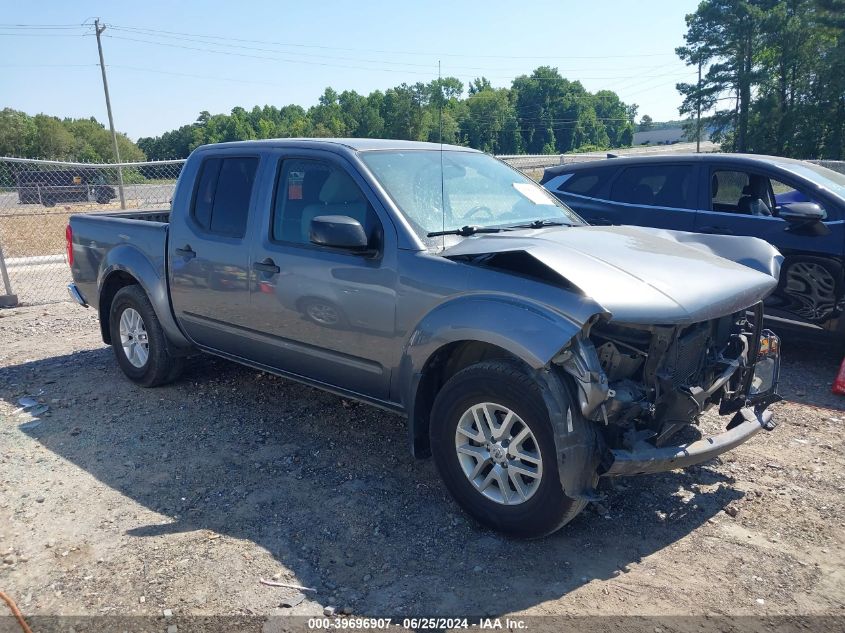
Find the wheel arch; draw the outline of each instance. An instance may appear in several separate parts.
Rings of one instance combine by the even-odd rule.
[[[136,248],[127,244],[112,248],[104,259],[99,277],[98,307],[103,341],[110,344],[109,324],[111,303],[119,290],[128,285],[139,285],[144,291],[151,303],[173,353],[190,348],[191,344],[181,332],[171,311],[168,285],[162,259],[161,265],[156,266],[142,253]]]
[[[123,288],[132,285],[140,285],[137,279],[124,270],[117,269],[110,272],[104,279],[100,289],[98,307],[101,334],[103,342],[110,345],[112,343],[110,330],[111,306],[117,292]]]
[[[409,440],[412,454],[417,457],[430,456],[428,433],[431,409],[439,388],[456,372],[476,362],[493,359],[510,359],[521,364],[529,371],[537,371],[548,367],[551,360],[581,329],[585,323],[565,316],[542,305],[510,297],[492,296],[469,296],[442,304],[420,321],[408,338],[397,375],[400,400],[408,416]]]

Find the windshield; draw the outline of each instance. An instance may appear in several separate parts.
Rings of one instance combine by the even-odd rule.
[[[805,178],[841,197],[845,199],[845,175],[827,168],[811,163],[778,163],[779,166],[797,175]]]
[[[504,227],[544,220],[573,225],[584,224],[577,215],[536,183],[512,168],[486,154],[448,150],[442,152],[438,150],[418,150],[414,151],[378,151],[362,152],[360,156],[424,242],[430,245],[442,243],[439,239],[435,242],[426,236],[429,232],[458,229],[465,226]]]

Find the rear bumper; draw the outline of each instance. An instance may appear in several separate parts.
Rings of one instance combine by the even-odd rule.
[[[89,307],[87,302],[78,288],[75,283],[71,283],[67,285],[68,292],[72,300],[74,301],[83,307]]]
[[[773,430],[776,425],[771,410],[767,409],[759,411],[751,407],[745,407],[738,412],[735,418],[739,423],[720,434],[683,445],[657,448],[642,441],[641,447],[630,450],[611,449],[612,461],[601,476],[613,476],[657,473],[690,466],[707,461],[741,444],[761,430]]]

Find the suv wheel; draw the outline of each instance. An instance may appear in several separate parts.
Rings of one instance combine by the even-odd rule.
[[[145,387],[153,387],[173,381],[180,375],[183,365],[183,359],[171,356],[167,348],[165,335],[149,300],[142,288],[136,284],[122,288],[117,292],[112,302],[109,322],[112,346],[119,365],[128,378],[134,382]]]
[[[552,533],[570,521],[583,509],[585,502],[565,496],[560,483],[552,425],[538,385],[519,365],[506,361],[489,361],[470,366],[454,375],[442,388],[436,398],[431,417],[430,437],[433,456],[444,483],[457,502],[471,515],[483,524],[516,536],[534,538]]]

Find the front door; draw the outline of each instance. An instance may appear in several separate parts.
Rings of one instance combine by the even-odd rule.
[[[395,233],[384,229],[389,223],[386,217],[380,218],[373,204],[376,200],[357,174],[331,155],[313,154],[309,157],[293,157],[280,159],[270,217],[253,243],[252,267],[251,322],[258,335],[251,345],[251,353],[267,365],[325,383],[381,399],[387,399],[391,366],[396,307]],[[361,223],[379,255],[367,256],[314,245],[310,240],[311,219],[327,215],[350,216]]]
[[[718,165],[709,169],[709,194],[696,216],[696,232],[755,237],[763,239],[779,249],[784,256],[779,286],[767,302],[768,310],[781,316],[821,325],[834,316],[843,295],[842,247],[845,242],[845,228],[835,209],[826,209],[827,219],[814,230],[793,226],[777,216],[781,205],[788,202],[809,201],[825,208],[825,204],[813,196],[798,180],[763,170]]]

